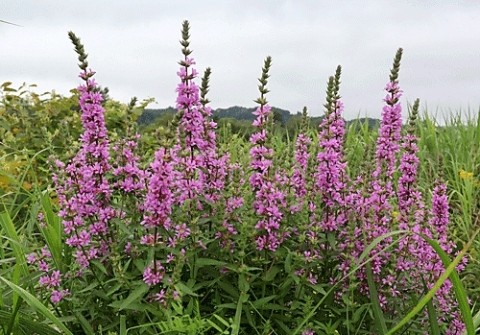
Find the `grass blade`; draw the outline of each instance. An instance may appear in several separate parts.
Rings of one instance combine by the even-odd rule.
[[[462,317],[466,327],[467,334],[475,334],[475,329],[470,308],[468,302],[466,291],[456,271],[453,271],[450,275],[450,279],[453,285],[453,287]],[[425,236],[423,236],[424,238],[432,247],[437,253],[441,259],[446,269],[451,263],[447,254],[440,246],[436,241],[432,240]],[[475,238],[478,233],[478,230],[461,251],[465,253],[469,249]],[[462,259],[460,257],[459,261]]]
[[[232,335],[238,335],[240,330],[241,316],[242,315],[243,303],[247,300],[247,296],[246,293],[242,292],[241,293],[237,302],[237,305],[235,314],[234,318],[234,322],[232,325]]]
[[[20,269],[22,276],[26,276],[28,274],[28,270],[26,262],[25,254],[15,227],[9,213],[6,211],[0,213],[0,224],[5,234],[5,236],[10,243],[12,249],[16,260],[16,264],[20,264]]]
[[[341,283],[369,262],[376,257],[368,257],[369,251],[373,250],[381,241],[387,238],[392,236],[401,234],[405,234],[407,231],[402,230],[398,230],[380,236],[373,240],[365,249],[357,261],[357,265],[337,282],[336,284],[331,287],[319,301],[310,311],[295,329],[291,335],[296,335],[300,333],[305,325],[313,316],[318,308],[322,305],[324,301],[336,288]],[[377,256],[383,252],[388,249],[399,241],[398,239],[390,244],[380,252],[375,255]],[[368,258],[365,260],[363,259]]]
[[[62,247],[62,233],[63,233],[58,215],[54,212],[49,195],[46,193],[41,196],[41,203],[43,211],[45,215],[45,227],[39,227],[50,251],[53,259],[57,268],[63,270]]]
[[[382,332],[378,335],[386,334],[388,330],[386,326],[385,319],[381,307],[378,295],[373,277],[373,274],[370,263],[366,264],[366,269],[367,279],[370,295],[371,302],[376,324],[378,328],[378,330]]]
[[[121,315],[120,318],[120,335],[126,335],[127,333],[126,321],[126,317],[125,315]]]
[[[432,301],[431,299],[427,304],[427,308],[430,326],[430,334],[433,335],[441,335],[436,311]]]
[[[474,326],[477,329],[480,325],[480,311],[478,311],[473,318]],[[466,332],[463,334],[466,335]]]
[[[473,326],[473,322],[466,298],[465,292],[457,274],[456,273],[455,269],[462,259],[470,247],[475,237],[478,233],[478,229],[474,235],[452,262],[449,262],[448,256],[441,249],[438,243],[422,235],[419,235],[423,238],[436,250],[442,260],[446,269],[436,282],[432,288],[402,320],[387,333],[387,335],[393,334],[404,326],[419,313],[434,296],[436,292],[450,276],[454,287],[461,312],[464,319],[467,335],[474,335],[475,331]],[[465,303],[467,307],[467,312],[464,312],[465,307]],[[437,249],[442,251],[437,251]]]
[[[23,300],[29,304],[33,308],[49,320],[62,331],[65,335],[73,335],[63,323],[44,305],[35,297],[31,294],[22,288],[18,286],[6,279],[0,276],[0,280],[10,287],[16,293],[23,298]]]

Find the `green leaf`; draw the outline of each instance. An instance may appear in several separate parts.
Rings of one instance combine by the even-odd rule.
[[[272,266],[264,275],[263,277],[264,281],[268,282],[273,281],[276,275],[281,271],[281,267],[279,266]]]
[[[423,296],[414,308],[395,326],[386,334],[389,335],[393,334],[404,326],[419,313],[434,296],[436,292],[450,276],[451,278],[462,315],[466,327],[467,335],[475,335],[475,330],[473,326],[473,322],[470,310],[468,307],[466,313],[464,313],[464,307],[460,306],[467,301],[461,302],[462,296],[465,292],[457,275],[455,269],[462,259],[473,242],[473,238],[480,232],[478,231],[473,236],[451,263],[448,257],[438,244],[438,243],[421,234],[418,234],[427,241],[435,250],[442,260],[446,269],[439,278],[427,294]]]
[[[232,326],[232,335],[238,335],[240,328],[241,319],[243,304],[248,298],[248,297],[245,292],[241,292],[240,296],[237,302],[236,310],[234,320],[234,322]]]
[[[194,292],[191,288],[180,282],[176,284],[175,285],[176,289],[182,293],[184,293],[188,295],[198,297],[198,294],[194,293]]]
[[[276,298],[277,297],[276,295],[272,295],[267,297],[261,298],[253,302],[250,302],[250,303],[254,308],[258,309],[262,309],[262,307],[270,301]]]
[[[3,82],[2,85],[0,85],[1,88],[5,88],[13,84],[11,83],[13,82],[7,81],[5,82]]]
[[[39,321],[32,319],[32,315],[27,315],[20,312],[19,325],[19,329],[20,327],[19,333],[23,335],[29,335],[33,334],[40,335],[61,335],[61,333],[45,324]],[[0,310],[0,325],[4,325],[8,323],[12,317],[11,312]]]
[[[234,303],[226,303],[222,304],[215,306],[218,308],[235,309],[236,309],[236,304]]]
[[[93,329],[87,320],[79,311],[75,311],[74,314],[76,318],[80,323],[81,327],[82,327],[85,334],[90,335],[94,335],[95,333]]]
[[[430,326],[430,334],[433,335],[441,335],[436,312],[432,300],[430,300],[427,304],[427,308]]]
[[[120,318],[120,335],[127,335],[126,317],[125,315],[121,315]]]
[[[451,280],[456,297],[462,317],[466,327],[467,334],[475,334],[475,328],[473,322],[471,311],[469,306],[466,291],[457,273],[454,269],[449,275],[449,279]],[[438,243],[424,235],[420,235],[432,246],[432,248],[436,251],[442,262],[445,268],[448,268],[451,264],[448,254],[444,251]],[[479,231],[477,231],[470,240],[464,247],[464,255],[470,247]],[[458,262],[460,262],[462,258],[458,258]]]
[[[308,286],[314,290],[314,291],[323,295],[327,295],[327,293],[324,288],[325,284],[319,284],[313,285],[308,283]]]
[[[207,319],[207,323],[213,328],[217,331],[218,331],[218,334],[228,334],[228,331],[225,331],[216,324],[216,323],[209,319]]]
[[[52,314],[52,312],[36,298],[31,294],[22,288],[14,284],[1,276],[0,275],[0,280],[2,281],[23,298],[24,301],[28,303],[31,307],[41,314],[49,320],[62,331],[67,335],[73,335],[66,327],[56,316]]]
[[[231,298],[235,299],[239,297],[239,293],[237,289],[232,285],[229,283],[224,281],[220,281],[218,284],[218,286],[228,294]]]
[[[14,292],[13,295],[13,309],[12,318],[8,329],[6,333],[8,334],[13,333],[17,333],[19,329],[19,322],[20,316],[18,313],[20,309],[22,301],[19,297],[18,293]],[[15,264],[13,273],[12,277],[13,281],[14,284],[18,285],[19,281],[20,268],[18,264]]]
[[[216,259],[202,258],[198,258],[196,261],[196,266],[200,267],[207,266],[223,266],[227,265],[227,263],[222,261],[214,260]]]
[[[92,283],[83,289],[76,292],[80,294],[82,293],[85,293],[91,291],[95,288],[99,286],[99,283],[97,281],[93,281]]]
[[[53,210],[50,197],[46,191],[41,197],[41,203],[43,211],[45,215],[46,226],[44,227],[38,226],[43,236],[52,255],[55,264],[57,268],[63,271],[62,245],[63,228],[62,230],[60,220],[58,216]]]
[[[374,280],[370,262],[369,264],[367,262],[366,267],[367,280],[370,294],[370,298],[375,320],[374,320],[376,324],[379,332],[380,330],[382,335],[387,333],[387,329],[382,309],[379,301],[378,294]]]
[[[373,257],[368,258],[366,262],[363,261],[368,255],[370,251],[374,249],[382,240],[391,236],[407,233],[407,231],[396,231],[385,234],[375,239],[367,246],[357,262],[357,265],[354,267],[341,279],[326,292],[326,295],[323,296],[303,319],[293,332],[292,335],[296,335],[300,333],[309,320],[313,317],[316,311],[324,302],[327,297],[346,279],[361,268],[370,261]],[[391,246],[399,240],[397,240],[389,245],[386,249]]]
[[[0,213],[0,224],[5,234],[4,238],[8,240],[12,248],[16,260],[16,264],[20,266],[22,275],[25,276],[28,274],[28,270],[25,255],[18,235],[12,220],[9,213],[5,211],[5,212]]]
[[[92,264],[103,273],[103,274],[108,275],[108,272],[104,265],[100,262],[96,260],[91,261]]]
[[[398,231],[393,231],[380,236],[374,239],[364,250],[360,256],[357,261],[357,264],[361,264],[363,261],[378,244],[385,239],[396,235],[409,233],[405,230],[396,230]]]
[[[214,317],[224,325],[228,328],[231,326],[229,322],[228,322],[220,316],[216,314],[213,314]]]
[[[121,310],[126,309],[133,303],[136,302],[142,298],[149,289],[149,288],[146,284],[142,283],[136,289],[131,292],[129,296],[125,299],[120,301],[117,301],[109,305],[110,306],[116,308],[121,311]]]
[[[241,273],[238,278],[238,287],[241,292],[241,293],[245,293],[249,291],[250,287],[250,286],[246,278],[245,274]]]
[[[473,318],[474,326],[476,328],[478,328],[480,325],[480,311],[478,311]],[[464,335],[466,334],[465,332]]]
[[[288,274],[292,272],[292,256],[291,252],[288,252],[286,259],[284,264],[286,273],[288,273]]]
[[[123,287],[123,284],[121,283],[119,283],[115,285],[108,290],[106,294],[108,295],[106,296],[111,296],[112,294],[116,292]]]

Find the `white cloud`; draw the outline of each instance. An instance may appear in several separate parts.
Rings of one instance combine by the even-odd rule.
[[[434,0],[393,2],[381,1],[266,1],[242,0],[220,1],[97,1],[67,2],[58,0],[30,1],[7,0],[0,3],[1,19],[17,23],[24,27],[0,25],[0,82],[6,81],[38,83],[41,90],[54,89],[65,93],[78,84],[75,53],[67,37],[67,30],[74,30],[85,44],[91,67],[96,70],[99,83],[110,88],[113,97],[127,102],[131,96],[157,98],[159,107],[174,105],[177,63],[181,55],[179,45],[181,22],[188,18],[192,24],[191,41],[199,72],[207,66],[212,66],[211,98],[213,107],[237,105],[252,106],[257,94],[256,87],[263,60],[268,55],[273,56],[269,100],[272,104],[295,112],[306,105],[315,116],[321,113],[327,79],[340,63],[343,67],[342,94],[346,107],[346,118],[353,118],[360,111],[374,117],[380,117],[384,87],[395,51],[400,46],[405,49],[400,76],[400,83],[405,92],[404,101],[412,101],[418,97],[434,110],[438,106],[446,109],[480,105],[478,90],[480,79],[480,51],[477,47],[480,43],[479,5],[472,1],[440,2]]]

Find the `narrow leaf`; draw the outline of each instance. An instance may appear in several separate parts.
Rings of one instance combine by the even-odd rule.
[[[374,281],[373,274],[370,263],[366,264],[366,268],[367,280],[370,294],[370,298],[375,319],[375,322],[377,326],[379,331],[381,331],[381,334],[386,334],[388,330],[386,326],[385,319],[381,307],[376,286]]]
[[[21,268],[21,272],[24,277],[28,274],[28,270],[26,262],[25,254],[21,245],[21,243],[15,227],[9,213],[5,211],[5,212],[0,213],[0,224],[3,229],[5,233],[5,237],[9,242],[14,254],[16,260],[16,264],[19,264]]]
[[[26,302],[33,308],[49,320],[62,331],[67,335],[73,335],[59,319],[44,305],[35,297],[31,294],[22,288],[9,281],[1,276],[0,275],[0,280],[2,281],[7,285],[14,291],[20,295],[23,299]]]
[[[427,305],[427,308],[430,326],[430,334],[433,335],[441,335],[436,311],[434,306],[432,300],[430,300]]]
[[[387,335],[393,334],[404,326],[420,312],[425,306],[434,296],[437,291],[451,275],[455,272],[455,268],[460,262],[466,253],[470,246],[473,240],[470,240],[452,262],[447,266],[445,270],[433,286],[431,290],[424,296],[420,300],[417,304],[402,320],[387,333]],[[467,328],[467,335],[474,335],[473,323],[471,318],[471,314],[463,315],[462,316],[466,317],[465,324]],[[432,246],[439,243],[429,240],[435,243],[429,242]],[[447,261],[443,264],[448,264],[448,256]],[[468,322],[468,315],[470,316]]]

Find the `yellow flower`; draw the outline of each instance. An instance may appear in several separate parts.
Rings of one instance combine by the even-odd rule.
[[[462,169],[459,171],[459,175],[461,179],[466,180],[473,180],[473,172],[468,172]]]
[[[20,160],[11,160],[4,163],[3,166],[0,166],[0,169],[3,170],[8,173],[13,173],[18,170],[18,168],[24,165],[25,163]]]
[[[27,182],[24,182],[22,185],[23,188],[28,191],[29,190],[31,190],[32,186],[32,184]]]
[[[0,190],[7,192],[11,190],[10,181],[8,177],[3,175],[0,175]]]

